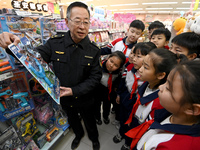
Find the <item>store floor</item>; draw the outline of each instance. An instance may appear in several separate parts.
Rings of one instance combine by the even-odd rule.
[[[118,131],[115,127],[115,126],[110,123],[114,120],[114,117],[116,117],[112,114],[110,114],[110,120],[111,122],[107,125],[103,123],[102,125],[96,125],[98,126],[99,136],[100,146],[100,150],[120,150],[122,145],[124,144],[124,140],[121,142],[117,144],[116,145],[113,141],[113,136],[115,136],[118,132]],[[73,133],[72,129],[70,129],[68,133],[64,136],[59,139],[51,149],[52,150],[71,150],[71,146],[72,140],[73,140],[75,136]],[[85,136],[83,137],[79,146],[76,150],[92,150],[92,143],[88,138],[88,137],[85,130]]]

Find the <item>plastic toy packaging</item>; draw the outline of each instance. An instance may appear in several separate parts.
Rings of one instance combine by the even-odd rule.
[[[5,130],[1,135],[0,133],[0,150],[12,150],[16,149],[21,150],[23,145],[23,144],[20,138],[19,138],[17,133],[13,126],[11,126]]]
[[[36,106],[35,110],[34,108],[35,116],[40,123],[42,123],[46,124],[49,119],[53,116],[53,110],[50,103],[46,103],[46,104],[42,106],[40,105]]]
[[[19,60],[34,77],[42,86],[49,94],[53,99],[55,101],[59,104],[60,104],[60,84],[58,79],[55,75],[54,73],[45,61],[44,61],[39,53],[35,51],[33,51],[33,47],[32,47],[28,38],[24,37],[22,38],[21,39],[21,43],[16,46],[13,44],[12,44],[8,46],[11,51]]]
[[[32,139],[25,148],[22,149],[25,150],[39,150],[38,146],[36,144]]]
[[[25,73],[20,71],[11,73],[4,80],[0,80],[0,121],[4,121],[24,113],[33,109],[34,107],[33,101],[31,95],[30,96],[28,85],[25,77]]]
[[[13,63],[9,57],[6,53],[4,49],[0,47],[0,75],[1,75],[0,78],[4,78],[4,76],[8,75],[6,74],[2,76],[1,74],[2,74],[6,72],[10,71],[15,68],[13,64]]]
[[[34,120],[33,114],[34,113],[30,112],[26,114],[24,114],[24,115],[14,119],[17,119],[14,122],[15,125],[21,135],[21,136],[24,140],[26,143],[37,133],[39,129],[37,128],[35,118]]]

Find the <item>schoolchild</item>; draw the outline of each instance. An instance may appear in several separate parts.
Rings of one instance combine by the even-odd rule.
[[[200,87],[200,61],[199,60],[195,61],[189,61],[183,62],[178,65],[171,71],[165,84],[159,86],[160,90],[158,94],[159,95],[160,103],[165,109],[172,113],[172,114],[163,121],[159,122],[155,120],[151,125],[149,129],[142,137],[139,141],[137,145],[137,150],[142,150],[140,149],[148,150],[152,149],[156,150],[160,149],[177,150],[189,150],[196,149],[194,150],[200,149],[200,143],[199,145],[200,137],[200,126],[199,122],[200,114],[200,95],[199,91]]]
[[[113,52],[117,51],[121,51],[126,55],[124,56],[128,57],[130,52],[131,52],[132,47],[137,43],[138,38],[142,36],[145,26],[143,22],[139,20],[135,20],[131,22],[129,27],[127,31],[127,36],[124,38],[119,38],[108,44],[107,47],[101,48],[101,55],[105,55],[110,54]]]
[[[148,54],[151,50],[156,48],[155,44],[154,44],[151,42],[140,42],[142,43],[137,43],[134,48],[130,54],[134,54],[134,57],[131,57],[131,55],[129,55],[129,64],[132,62],[132,65],[129,65],[127,66],[124,72],[119,85],[117,92],[118,96],[117,97],[116,102],[120,104],[120,124],[119,133],[113,137],[113,139],[114,143],[118,143],[121,142],[125,135],[124,135],[128,130],[127,125],[124,125],[124,124],[128,118],[134,103],[135,103],[136,99],[136,93],[138,86],[139,86],[144,82],[140,80],[139,69],[142,65],[144,57]]]
[[[169,50],[173,52],[173,53],[180,54],[184,54],[189,60],[193,60],[194,59],[199,58],[200,44],[200,35],[197,34],[193,32],[184,32],[186,33],[182,33],[176,36],[172,39],[171,45]]]
[[[115,86],[115,83],[120,75],[120,70],[123,65],[124,65],[126,58],[122,51],[116,51],[114,52],[108,56],[107,60],[105,60],[102,64],[102,77],[99,85],[98,86],[95,90],[95,114],[96,122],[99,126],[100,125],[102,124],[101,115],[101,102],[103,102],[103,120],[105,124],[109,124],[110,121],[109,116],[111,104],[111,95],[113,90]]]
[[[138,86],[137,98],[136,102],[133,107],[128,119],[125,124],[129,126],[130,131],[128,131],[130,135],[131,133],[132,135],[131,131],[135,128],[139,126],[147,121],[154,119],[155,116],[159,119],[157,120],[162,120],[169,116],[170,114],[160,105],[158,96],[159,88],[158,90],[159,85],[165,83],[167,77],[170,72],[177,63],[177,58],[175,54],[168,50],[163,48],[161,49],[158,48],[153,50],[150,53],[145,56],[142,67],[139,69],[140,77],[141,80],[146,81],[139,88]],[[125,143],[123,146],[123,150],[130,149],[130,144],[131,146],[132,139],[126,136],[125,139]]]
[[[153,32],[155,30],[159,28],[165,28],[165,25],[161,22],[157,20],[151,23],[150,24],[148,28],[148,36],[149,42],[151,39],[151,35]]]
[[[171,36],[171,32],[166,28],[159,28],[155,30],[154,30],[152,34],[151,35],[151,39],[150,41],[154,43],[157,47],[158,48],[164,48],[169,49],[168,44]]]

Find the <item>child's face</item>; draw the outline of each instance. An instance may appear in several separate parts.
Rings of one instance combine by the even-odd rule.
[[[145,56],[143,60],[143,63],[140,69],[139,68],[140,78],[143,82],[144,81],[153,82],[157,80],[157,78],[155,72],[155,68],[154,68],[152,59],[150,55],[149,54]]]
[[[155,29],[150,29],[148,33],[148,37],[150,41],[151,39],[151,34],[154,33],[152,32],[158,28],[153,28]]]
[[[174,43],[171,43],[170,51],[171,51],[176,54],[182,54],[188,57],[189,60],[189,55],[188,54],[189,50],[186,48],[178,45]]]
[[[127,36],[127,42],[129,43],[133,43],[137,41],[138,39],[142,34],[142,30],[141,29],[133,28],[135,27],[131,27],[128,29]]]
[[[129,56],[128,60],[129,58],[129,63],[133,63],[133,58],[134,60],[135,54],[133,53],[133,49],[135,48],[133,48],[130,53]]]
[[[135,56],[133,60],[134,67],[136,70],[140,69],[143,63],[143,62],[145,55],[142,55],[140,50],[137,50],[135,54]]]
[[[109,72],[111,72],[115,71],[120,68],[121,60],[122,59],[117,58],[119,57],[113,56],[109,58],[108,59],[106,63],[106,67]]]
[[[157,47],[158,48],[164,48],[164,46],[166,46],[169,42],[170,41],[166,41],[166,38],[164,34],[159,34],[157,35],[153,35],[150,41],[154,43]]]
[[[174,114],[177,115],[181,113],[183,113],[183,109],[185,105],[181,106],[181,100],[184,95],[184,93],[182,89],[182,85],[181,78],[179,74],[180,73],[175,73],[175,75],[172,82],[172,78],[171,75],[173,71],[173,69],[168,76],[167,80],[165,84],[159,86],[159,90],[160,90],[158,94],[159,96],[160,103],[165,109]]]

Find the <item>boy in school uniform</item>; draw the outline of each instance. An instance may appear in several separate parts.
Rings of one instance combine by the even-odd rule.
[[[185,55],[188,59],[189,60],[199,59],[200,43],[200,35],[197,34],[193,32],[184,32],[186,33],[182,33],[176,36],[172,39],[171,45],[169,50],[176,54],[181,54]]]
[[[151,23],[148,28],[148,38],[150,42],[151,38],[151,34],[153,33],[153,31],[159,28],[165,28],[165,26],[162,22],[158,21],[155,21]],[[146,42],[147,42],[147,41],[146,40]]]
[[[155,30],[154,30],[152,34],[151,35],[151,39],[150,41],[154,43],[157,47],[158,48],[164,48],[169,49],[168,44],[171,37],[171,32],[166,28],[159,28]]]
[[[128,30],[127,31],[127,36],[124,38],[119,38],[108,44],[107,47],[101,48],[101,55],[105,55],[110,54],[113,52],[117,51],[121,51],[126,55],[124,56],[128,57],[131,51],[132,47],[136,44],[139,37],[141,37],[145,28],[145,26],[143,22],[139,20],[135,20],[131,22]]]

